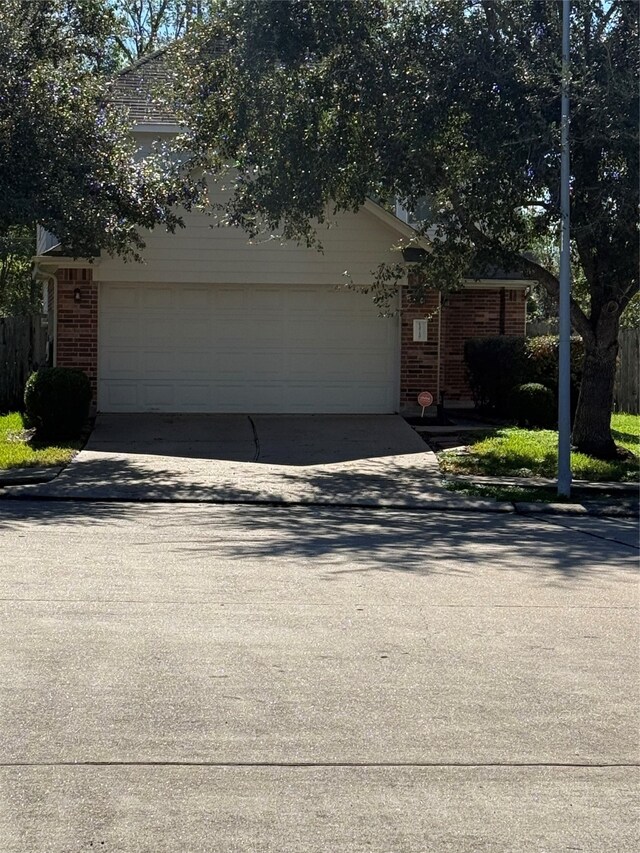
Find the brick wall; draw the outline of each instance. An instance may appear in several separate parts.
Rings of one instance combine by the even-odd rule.
[[[97,284],[92,281],[92,269],[62,269],[57,272],[57,297],[56,364],[60,366],[81,368],[89,377],[95,402],[96,396],[97,370],[97,346],[98,300]],[[77,288],[80,293],[80,301],[76,302],[74,296]]]
[[[489,290],[467,290],[443,296],[440,386],[446,401],[471,401],[471,393],[466,381],[464,358],[464,343],[467,338],[499,335],[524,335],[526,296],[524,290],[506,289],[497,288]],[[409,304],[405,292],[403,299],[401,334],[401,410],[416,409],[417,395],[421,390],[429,390],[436,398],[437,380],[438,319],[437,314],[429,321],[428,342],[413,342],[413,320],[429,315],[438,306],[438,294],[434,293],[424,305],[416,306]]]

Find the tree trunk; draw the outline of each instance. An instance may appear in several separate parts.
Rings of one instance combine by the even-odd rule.
[[[600,335],[590,342],[585,341],[585,353],[582,377],[572,436],[573,445],[581,452],[603,459],[615,458],[617,451],[611,432],[611,417],[618,350],[618,321],[599,331]]]

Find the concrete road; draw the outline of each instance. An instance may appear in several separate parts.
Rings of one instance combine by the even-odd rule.
[[[513,516],[296,508],[4,501],[0,505],[0,850],[4,853],[274,851],[376,851],[636,851],[638,847],[639,694],[636,524],[624,521],[535,519]]]

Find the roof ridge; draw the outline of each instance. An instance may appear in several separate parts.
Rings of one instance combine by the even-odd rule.
[[[128,66],[121,70],[116,74],[114,79],[118,79],[148,63],[150,61],[160,56],[168,51],[171,45],[176,43],[174,41],[161,46],[153,51],[138,58]]]

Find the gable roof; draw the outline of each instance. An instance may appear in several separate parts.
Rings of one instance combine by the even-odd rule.
[[[170,80],[170,70],[167,55],[167,47],[165,46],[138,60],[119,74],[114,80],[111,87],[111,99],[117,105],[126,107],[132,120],[136,123],[160,123],[175,122],[176,117],[169,104],[166,95]]]

